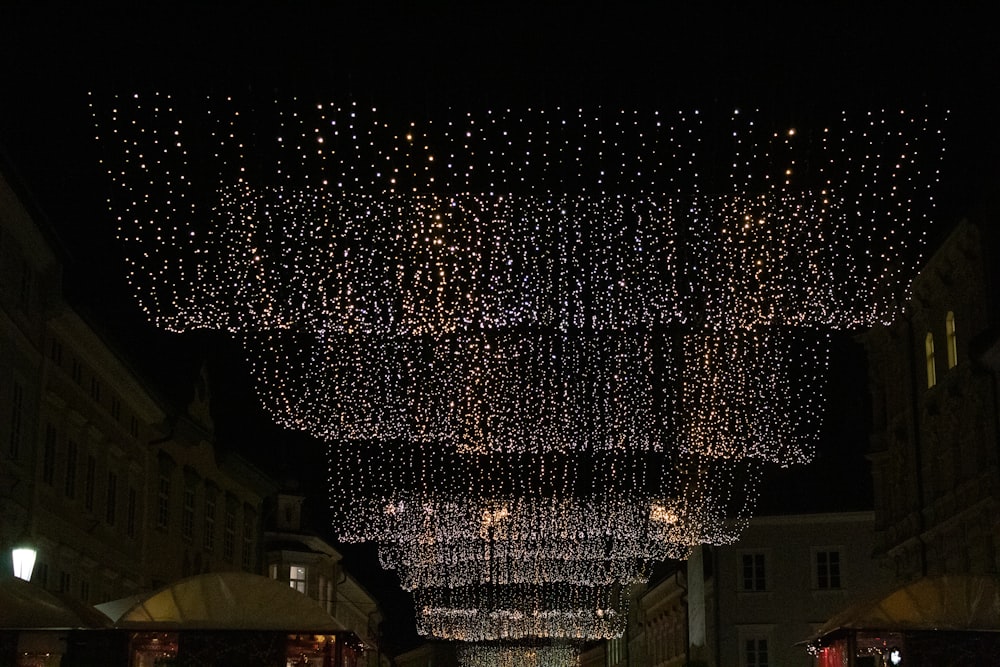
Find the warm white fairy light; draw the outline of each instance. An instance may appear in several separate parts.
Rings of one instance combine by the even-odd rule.
[[[844,114],[818,126],[773,129],[752,113],[590,113],[560,109],[466,113],[445,121],[404,121],[352,104],[269,103],[247,107],[230,99],[200,101],[195,112],[165,95],[116,97],[109,109],[94,110],[99,137],[109,148],[108,173],[117,190],[109,203],[117,218],[135,292],[150,319],[166,329],[216,328],[232,332],[247,348],[263,402],[278,423],[332,441],[331,480],[341,538],[379,541],[381,557],[422,600],[417,614],[424,633],[472,640],[536,636],[604,638],[625,620],[620,608],[579,594],[642,580],[649,560],[683,556],[693,544],[729,542],[753,508],[757,472],[762,462],[808,462],[818,429],[829,329],[861,327],[891,319],[918,261],[933,186],[943,145],[927,114]],[[519,604],[539,597],[543,585],[577,592],[529,611]]]
[[[457,656],[460,667],[577,667],[580,663],[580,648],[574,644],[526,645],[503,643],[479,643],[460,646],[457,650]]]
[[[583,640],[590,639],[609,639],[622,636],[628,617],[629,600],[627,591],[617,586],[589,586],[544,583],[531,586],[510,585],[484,589],[480,587],[468,589],[421,589],[414,594],[417,616],[417,632],[444,639],[477,642],[535,639]]]

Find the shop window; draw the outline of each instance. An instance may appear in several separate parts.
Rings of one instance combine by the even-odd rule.
[[[933,333],[927,332],[925,339],[925,352],[926,366],[927,384],[928,388],[936,386],[936,374],[935,355]]]
[[[954,368],[957,364],[958,359],[957,350],[957,338],[954,312],[948,311],[946,318],[946,338],[948,358],[948,369]]]

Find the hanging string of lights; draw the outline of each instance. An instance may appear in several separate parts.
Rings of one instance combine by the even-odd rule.
[[[629,602],[627,591],[618,586],[588,586],[558,583],[544,583],[530,586],[510,585],[485,588],[477,587],[466,589],[420,589],[414,593],[418,632],[445,639],[477,642],[500,641],[518,641],[528,638],[579,640],[591,638],[607,639],[621,636],[627,621]]]
[[[457,657],[460,667],[578,667],[580,660],[580,648],[573,644],[563,644],[517,645],[505,643],[476,643],[460,646],[457,651]]]
[[[929,112],[842,114],[811,128],[774,129],[753,113],[591,113],[561,108],[445,115],[445,120],[405,121],[354,104],[244,103],[228,98],[184,103],[159,94],[115,98],[108,108],[92,105],[114,192],[110,200],[137,299],[153,323],[172,331],[207,328],[229,331],[245,346],[263,403],[277,423],[330,441],[332,497],[340,539],[378,541],[380,558],[416,594],[419,631],[443,638],[486,641],[532,637],[605,638],[619,635],[628,613],[621,587],[643,580],[650,560],[683,557],[694,544],[730,542],[753,509],[760,465],[806,463],[816,443],[830,328],[856,328],[891,319],[918,261],[929,211],[914,204],[932,193],[944,142]]]

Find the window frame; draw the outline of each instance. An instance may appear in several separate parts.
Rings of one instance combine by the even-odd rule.
[[[739,592],[748,593],[760,593],[769,591],[768,562],[770,560],[765,550],[747,550],[739,552],[737,564],[737,584]],[[748,564],[750,568],[748,579]]]
[[[954,368],[958,364],[957,343],[957,334],[954,311],[948,311],[945,318],[946,342],[948,361],[948,369]]]

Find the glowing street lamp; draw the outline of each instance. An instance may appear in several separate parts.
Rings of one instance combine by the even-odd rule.
[[[37,554],[35,549],[24,547],[12,549],[13,572],[14,576],[25,581],[30,581]]]

